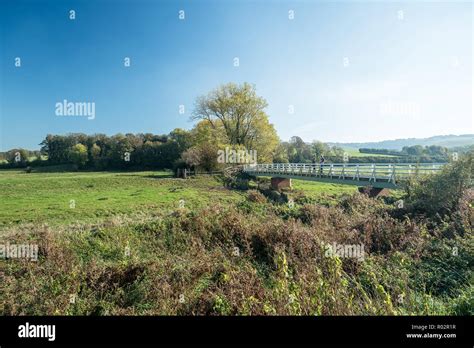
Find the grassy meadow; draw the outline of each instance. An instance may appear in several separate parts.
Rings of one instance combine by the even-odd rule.
[[[345,153],[347,153],[349,157],[390,157],[392,158],[397,157],[399,156],[384,154],[378,154],[366,153],[362,153],[357,149],[351,148],[347,148],[343,148]]]
[[[245,198],[242,191],[226,189],[219,178],[205,175],[193,177],[188,180],[175,179],[170,171],[114,172],[40,172],[26,173],[22,170],[1,170],[0,175],[0,186],[2,190],[2,199],[0,203],[0,226],[4,226],[30,222],[35,223],[64,224],[97,220],[118,215],[132,215],[138,213],[148,213],[154,215],[163,215],[180,207],[180,200],[186,208],[196,210],[214,204],[228,204],[237,202]],[[306,192],[308,196],[323,202],[334,201],[343,194],[356,192],[356,188],[352,186],[293,180],[295,190]]]

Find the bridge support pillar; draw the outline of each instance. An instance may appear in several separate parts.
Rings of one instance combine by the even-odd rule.
[[[359,187],[358,189],[360,193],[364,193],[373,198],[381,196],[388,196],[390,191],[386,188],[380,188],[370,187],[365,186],[367,187]]]
[[[271,188],[275,190],[280,190],[283,188],[292,188],[291,179],[287,178],[273,177],[271,179]]]

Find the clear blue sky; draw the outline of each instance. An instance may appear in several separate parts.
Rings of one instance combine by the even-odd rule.
[[[47,1],[1,0],[0,5],[1,113],[0,151],[16,147],[36,149],[45,135],[75,132],[111,134],[133,132],[167,133],[177,127],[189,129],[194,125],[189,119],[195,98],[226,82],[249,82],[256,85],[258,93],[269,101],[267,112],[282,140],[297,134],[307,141],[374,141],[386,139],[452,134],[474,133],[472,52],[473,6],[470,2],[451,3],[439,2],[401,2],[241,1],[131,1]],[[83,117],[59,117],[55,115],[55,104],[63,100],[96,103],[96,116],[93,121]],[[131,57],[131,68],[123,67],[124,57]],[[76,20],[69,20],[70,9],[76,10]],[[15,67],[15,57],[21,57],[22,67]],[[185,21],[178,18],[179,10],[185,10]],[[240,59],[240,67],[233,67],[234,56]],[[185,105],[185,114],[179,114],[179,104]],[[288,18],[288,10],[294,10],[294,20]]]

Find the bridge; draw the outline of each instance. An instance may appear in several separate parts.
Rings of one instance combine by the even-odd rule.
[[[253,176],[264,176],[272,178],[272,187],[276,189],[284,187],[291,187],[291,178],[296,179],[330,183],[354,185],[360,187],[371,187],[373,191],[370,195],[377,195],[384,189],[395,189],[399,188],[401,183],[411,177],[433,174],[439,171],[447,163],[346,163],[318,164],[312,163],[308,164],[304,163],[274,163],[272,164],[248,164],[243,166],[243,172]]]

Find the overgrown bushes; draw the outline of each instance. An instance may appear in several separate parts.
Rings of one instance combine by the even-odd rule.
[[[441,217],[451,215],[460,209],[461,202],[465,196],[469,194],[468,189],[473,188],[474,170],[474,150],[449,165],[443,167],[441,173],[435,176],[427,176],[421,179],[416,179],[409,181],[406,189],[407,193],[406,200],[409,210],[415,213],[425,214],[432,217],[436,215]]]
[[[151,221],[146,221],[124,226],[106,226],[67,233],[54,233],[47,228],[28,237],[39,243],[42,255],[37,263],[9,260],[3,263],[5,277],[4,312],[8,314],[97,314],[264,315],[273,314],[308,315],[397,314],[459,314],[472,312],[472,292],[469,288],[473,263],[472,234],[465,235],[462,239],[434,238],[426,234],[424,222],[402,221],[391,218],[380,208],[368,210],[359,209],[347,210],[347,202],[336,207],[301,206],[297,218],[282,219],[273,209],[244,211],[230,207],[217,206],[196,212],[186,212]],[[327,256],[326,244],[364,245],[363,260],[347,257]],[[251,206],[266,206],[259,194],[251,193]],[[77,296],[74,304],[69,301],[71,295]],[[24,240],[24,235],[18,234],[17,241]],[[454,257],[453,250],[456,245],[459,253]]]

